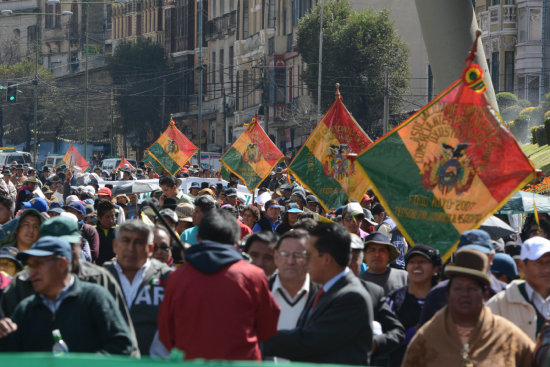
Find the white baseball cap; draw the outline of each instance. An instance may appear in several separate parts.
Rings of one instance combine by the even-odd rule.
[[[539,236],[534,237],[530,238],[524,242],[521,248],[521,252],[520,257],[521,260],[537,260],[545,254],[550,252],[550,240]]]

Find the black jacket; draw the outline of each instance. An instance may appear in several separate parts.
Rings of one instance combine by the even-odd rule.
[[[373,314],[372,301],[370,296],[360,281],[352,272],[348,272],[331,287],[329,291],[320,298],[315,308],[310,312],[304,312],[295,329],[278,331],[276,335],[264,342],[264,355],[279,356],[295,361],[322,363],[360,365],[367,365],[372,347],[372,328]],[[311,309],[313,299],[306,305],[306,309]]]
[[[371,361],[371,365],[376,366],[382,366],[387,364],[388,355],[400,346],[405,337],[405,331],[403,326],[387,303],[383,288],[369,281],[361,280],[362,284],[369,293],[373,302],[374,320],[381,324],[383,334],[377,335],[373,337],[378,349],[376,353]]]

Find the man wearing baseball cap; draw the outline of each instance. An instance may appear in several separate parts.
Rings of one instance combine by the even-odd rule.
[[[97,285],[81,281],[70,272],[72,257],[71,244],[57,237],[46,236],[39,239],[30,250],[19,253],[17,257],[28,266],[30,279],[36,294],[25,299],[19,304],[10,318],[0,319],[0,349],[10,351],[52,351],[52,325],[60,331],[71,352],[89,353],[132,354],[133,346],[128,327],[110,294],[103,288]]]
[[[282,206],[277,204],[277,202],[273,200],[268,200],[265,204],[265,212],[260,220],[252,228],[253,232],[266,231],[270,231],[275,232],[280,223],[281,218],[280,217]]]
[[[507,288],[490,299],[487,304],[494,313],[504,317],[518,326],[535,342],[545,320],[550,317],[550,240],[539,236],[535,236],[525,241],[522,246],[521,251],[525,280],[516,280],[509,284]]]

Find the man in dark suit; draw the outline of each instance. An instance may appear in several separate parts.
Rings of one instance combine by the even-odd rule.
[[[310,280],[322,284],[317,294],[308,304],[295,329],[278,331],[276,335],[264,343],[264,354],[268,356],[276,356],[298,361],[339,364],[364,365],[368,364],[372,346],[372,334],[373,311],[372,300],[365,288],[347,266],[350,259],[350,235],[343,226],[333,223],[321,223],[311,230],[306,247],[309,263]]]

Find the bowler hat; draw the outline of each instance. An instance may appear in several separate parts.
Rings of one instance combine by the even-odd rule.
[[[456,253],[454,259],[454,263],[446,265],[444,273],[446,277],[455,276],[465,276],[476,279],[487,285],[491,285],[491,279],[487,273],[489,269],[488,257],[481,252],[473,249],[464,249]]]

